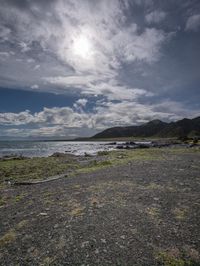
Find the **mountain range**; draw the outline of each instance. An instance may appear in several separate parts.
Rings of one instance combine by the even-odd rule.
[[[160,120],[153,120],[147,123],[137,126],[115,127],[109,128],[93,136],[92,138],[96,139],[101,138],[106,138],[129,137],[162,137],[164,138],[177,137],[179,138],[188,136],[186,137],[200,136],[200,116],[193,119],[184,118],[184,119],[175,122],[171,122],[167,123]]]

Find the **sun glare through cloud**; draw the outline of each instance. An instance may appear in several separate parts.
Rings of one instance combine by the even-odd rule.
[[[78,37],[74,40],[74,41],[72,49],[73,49],[74,55],[81,57],[83,59],[90,59],[92,55],[92,48],[91,41],[86,36],[82,35]]]

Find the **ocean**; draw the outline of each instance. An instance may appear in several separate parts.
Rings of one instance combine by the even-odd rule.
[[[86,153],[91,155],[95,155],[98,151],[113,150],[116,146],[111,145],[107,142],[101,142],[89,141],[85,142],[75,141],[0,141],[0,157],[8,155],[13,155],[29,157],[46,157],[51,155],[56,152],[67,153],[77,155],[83,155]]]

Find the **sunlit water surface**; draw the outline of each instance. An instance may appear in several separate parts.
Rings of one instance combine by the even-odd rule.
[[[20,155],[30,157],[41,157],[46,156],[44,157],[51,155],[56,152],[68,153],[76,155],[84,155],[85,153],[93,155],[95,155],[98,151],[111,150],[115,148],[116,147],[112,145],[108,145],[108,143],[104,142],[79,142],[71,141],[73,142],[67,141],[37,141],[39,142],[33,141],[0,141],[0,157],[7,155]]]

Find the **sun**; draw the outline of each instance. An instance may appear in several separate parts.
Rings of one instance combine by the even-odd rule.
[[[78,37],[74,40],[73,49],[75,55],[80,57],[84,59],[89,59],[91,56],[92,46],[90,40],[85,36],[80,36]]]

